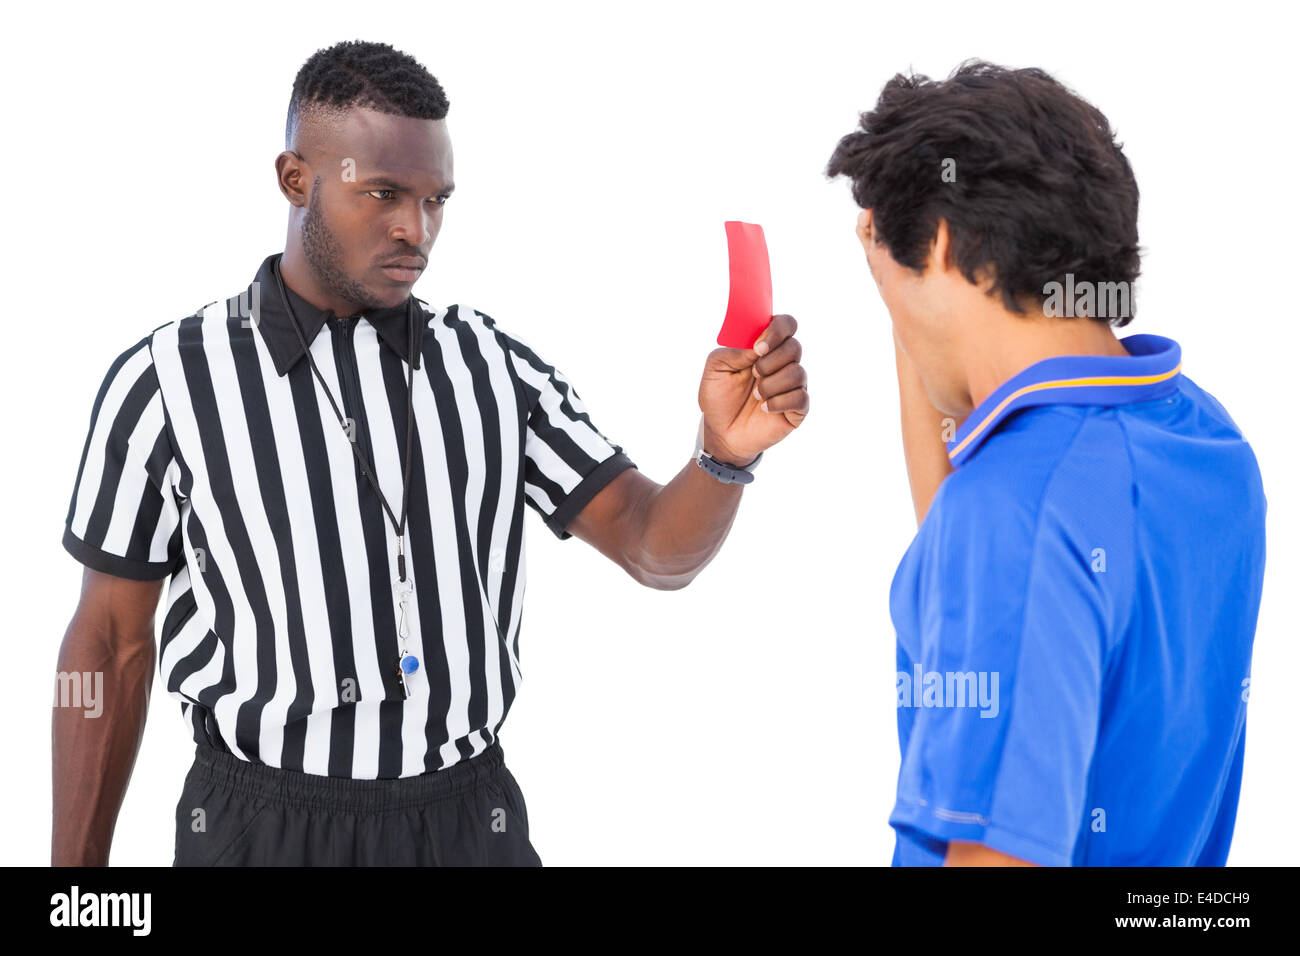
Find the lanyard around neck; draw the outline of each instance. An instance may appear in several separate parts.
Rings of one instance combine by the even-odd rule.
[[[362,468],[362,472],[376,493],[393,526],[398,542],[397,563],[400,582],[406,582],[406,565],[404,551],[404,538],[409,492],[409,478],[412,459],[413,419],[413,376],[416,359],[416,319],[413,313],[413,296],[407,298],[408,342],[407,423],[406,438],[406,457],[403,475],[401,514],[400,522],[395,516],[374,476],[374,469],[361,452],[356,441],[349,435],[345,419],[317,366],[306,341],[304,333],[292,308],[281,276],[278,259],[272,264],[281,297],[308,360],[337,417]]]

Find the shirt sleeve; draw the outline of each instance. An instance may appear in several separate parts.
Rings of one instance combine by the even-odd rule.
[[[559,370],[542,359],[528,344],[516,337],[502,333],[510,360],[526,401],[525,494],[527,502],[542,516],[547,526],[562,541],[573,536],[565,528],[610,481],[626,469],[637,467],[620,446],[609,439],[596,427],[576,389]]]
[[[168,434],[161,391],[146,337],[115,359],[97,393],[65,524],[63,547],[81,563],[95,570],[133,580],[161,580],[180,568],[184,559],[180,530],[180,503],[171,483],[174,458]]]
[[[922,565],[920,656],[909,674],[899,673],[899,706],[913,706],[911,731],[904,749],[891,825],[942,854],[949,840],[971,841],[1040,865],[1069,865],[1089,809],[1084,806],[1100,717],[1102,677],[1108,644],[1108,605],[1087,547],[1046,501],[1033,513],[985,499],[962,504],[948,501],[937,533],[928,539]]]

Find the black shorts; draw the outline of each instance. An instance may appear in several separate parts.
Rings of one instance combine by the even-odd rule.
[[[177,806],[175,866],[407,866],[542,865],[528,838],[527,810],[521,790],[507,767],[498,741],[479,755],[442,770],[396,779],[353,779],[309,774],[252,763],[200,743]]]

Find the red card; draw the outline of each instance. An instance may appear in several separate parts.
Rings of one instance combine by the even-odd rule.
[[[772,292],[769,259],[763,231],[760,225],[736,221],[725,221],[729,252],[730,290],[726,315],[717,339],[718,344],[724,347],[750,349],[770,323],[772,316]]]

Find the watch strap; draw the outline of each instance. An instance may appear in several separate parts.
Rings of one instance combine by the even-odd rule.
[[[753,482],[753,471],[763,456],[762,452],[752,462],[745,466],[741,466],[717,460],[702,449],[702,426],[696,437],[694,460],[698,466],[723,484],[731,483],[746,484]]]

